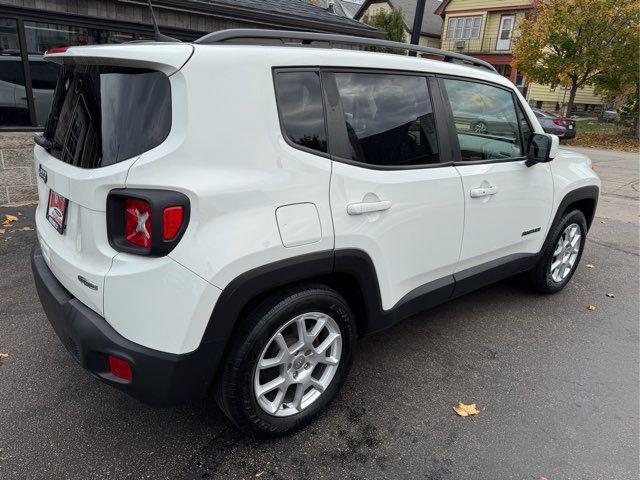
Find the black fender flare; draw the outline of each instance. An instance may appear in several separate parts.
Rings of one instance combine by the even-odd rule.
[[[569,192],[564,196],[557,209],[553,220],[550,226],[549,231],[557,223],[568,206],[573,203],[583,200],[593,200],[594,204],[593,213],[590,218],[587,218],[587,228],[590,229],[596,211],[599,197],[599,187],[595,185],[590,185],[588,186],[583,186]]]

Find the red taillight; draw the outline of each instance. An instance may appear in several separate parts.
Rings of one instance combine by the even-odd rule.
[[[561,126],[564,126],[565,121],[562,119],[560,118],[556,118],[553,120],[554,124]]]
[[[66,53],[69,47],[57,47],[55,48],[50,49],[46,51],[45,50],[45,55],[55,54]]]
[[[151,209],[149,203],[143,200],[132,198],[126,198],[125,203],[125,236],[128,242],[144,248],[150,248],[152,244],[151,233]]]
[[[168,207],[163,210],[163,239],[168,240],[175,238],[182,225],[183,220],[184,210],[182,206],[171,206],[173,207]]]
[[[115,376],[121,379],[129,381],[132,379],[132,373],[130,364],[126,361],[118,357],[111,355],[108,356],[110,372]]]

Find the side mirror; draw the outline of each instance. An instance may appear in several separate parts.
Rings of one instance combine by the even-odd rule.
[[[546,163],[551,161],[556,156],[559,144],[559,137],[551,134],[545,134],[534,133],[529,137],[526,165],[531,166],[537,163]]]

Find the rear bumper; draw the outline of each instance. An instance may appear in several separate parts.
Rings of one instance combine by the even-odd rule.
[[[44,310],[53,328],[65,347],[82,366],[99,379],[153,406],[163,406],[200,400],[205,396],[212,382],[223,352],[223,344],[215,342],[202,343],[196,351],[181,355],[162,352],[144,347],[130,341],[120,335],[100,316],[71,295],[54,276],[44,259],[38,244],[32,252],[31,264],[37,291]],[[124,381],[111,374],[108,365],[108,355],[115,355],[130,362],[132,372],[132,381]]]

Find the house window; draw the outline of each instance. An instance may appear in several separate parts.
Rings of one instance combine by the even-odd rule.
[[[475,16],[473,17],[457,17],[449,19],[447,34],[447,38],[452,40],[463,39],[479,39],[482,20],[482,16]]]

